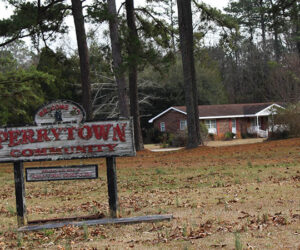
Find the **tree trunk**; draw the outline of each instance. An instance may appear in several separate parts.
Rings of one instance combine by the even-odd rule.
[[[174,16],[173,7],[174,5],[173,0],[170,0],[170,14],[171,28],[171,32],[172,46],[173,52],[176,53],[176,49],[175,36],[175,31],[174,33],[175,27],[174,18],[173,14]]]
[[[266,22],[265,18],[264,14],[265,16],[265,11],[263,5],[263,0],[260,0],[259,4],[260,20],[260,24],[262,32],[262,45],[264,53],[266,54],[266,25],[265,21]]]
[[[134,135],[136,150],[138,151],[144,149],[140,123],[140,119],[138,99],[137,80],[137,64],[139,51],[140,47],[135,21],[134,10],[134,5],[133,0],[126,0],[125,4],[126,6],[127,23],[129,31],[129,37],[128,46],[127,51],[128,49],[129,71],[129,87],[130,109],[130,113],[133,118],[134,124]]]
[[[191,0],[177,0],[179,25],[180,43],[182,58],[184,81],[185,99],[187,111],[188,142],[187,148],[193,148],[197,147],[200,141],[199,123],[199,119],[198,102],[196,81],[195,72],[194,58],[193,51],[193,32],[192,19],[191,4]]]
[[[298,3],[296,1],[293,5],[292,14],[292,20],[294,24],[294,34],[293,34],[296,45],[297,52],[299,57],[300,57],[300,24],[300,16],[299,11],[300,13],[300,7]]]
[[[91,95],[91,88],[89,80],[90,69],[89,68],[89,57],[85,31],[82,4],[80,0],[72,0],[72,12],[74,20],[75,27],[78,47],[78,51],[80,60],[81,84],[82,84],[82,104],[86,112],[87,120],[92,120],[93,116],[92,114]]]
[[[279,36],[278,29],[277,25],[278,25],[276,21],[274,24],[274,45],[275,59],[278,63],[280,59],[280,45]]]
[[[129,117],[129,111],[127,94],[126,87],[126,83],[123,70],[122,68],[122,64],[121,47],[119,39],[118,23],[117,18],[116,5],[115,0],[108,0],[108,10],[110,14],[109,23],[110,35],[112,50],[113,65],[114,73],[117,85],[118,85],[118,93],[119,107],[120,115],[123,117]]]

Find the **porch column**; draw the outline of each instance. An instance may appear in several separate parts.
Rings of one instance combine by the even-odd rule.
[[[258,123],[256,124],[257,126],[256,125],[257,129],[257,138],[259,135],[259,120],[257,115],[256,119],[257,118],[256,122]]]

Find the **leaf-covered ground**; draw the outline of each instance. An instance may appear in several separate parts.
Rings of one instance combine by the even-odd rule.
[[[146,150],[138,153],[137,157],[117,159],[120,212],[122,217],[170,213],[174,215],[174,219],[168,222],[146,223],[131,225],[112,225],[85,227],[67,227],[60,229],[23,233],[17,233],[13,173],[11,165],[3,165],[0,169],[0,248],[49,249],[171,249],[234,249],[240,246],[246,249],[299,249],[300,245],[300,138],[280,141],[266,142],[257,144],[215,148],[203,146],[193,150],[184,150],[169,152],[151,152]],[[108,217],[108,204],[105,163],[102,158],[98,163],[100,177],[95,180],[65,181],[32,183],[26,183],[26,196],[28,220],[101,214]],[[25,164],[25,167],[82,164],[96,161],[76,161],[46,162]]]

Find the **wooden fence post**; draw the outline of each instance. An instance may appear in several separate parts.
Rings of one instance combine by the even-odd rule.
[[[16,209],[17,217],[18,227],[24,226],[26,223],[26,211],[25,192],[24,173],[24,168],[22,160],[17,162],[14,162],[14,173],[15,187],[16,205]]]
[[[116,163],[116,158],[114,157],[107,157],[106,160],[107,174],[108,194],[109,198],[109,202],[110,216],[114,218],[117,218],[119,215],[119,206],[117,188],[117,182]]]

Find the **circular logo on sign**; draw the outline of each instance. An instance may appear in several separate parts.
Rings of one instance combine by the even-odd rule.
[[[36,112],[35,119],[35,123],[38,125],[46,125],[58,123],[64,123],[62,124],[73,123],[78,123],[76,124],[83,122],[85,119],[85,112],[82,106],[74,102],[65,100],[58,100],[47,104],[43,106]]]

